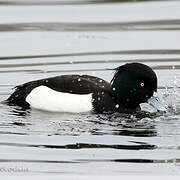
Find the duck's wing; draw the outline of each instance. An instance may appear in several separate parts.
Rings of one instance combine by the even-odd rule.
[[[76,94],[86,94],[100,92],[104,91],[105,92],[110,92],[110,84],[106,81],[102,79],[93,76],[85,75],[64,75],[62,76],[57,76],[52,78],[48,78],[29,82],[15,87],[15,90],[13,94],[8,98],[6,102],[9,104],[24,106],[28,106],[30,105],[26,102],[26,98],[29,93],[35,88],[41,86],[46,86],[56,91],[60,92]]]
[[[81,75],[83,76],[77,75],[64,75],[62,76],[58,76],[56,77],[43,80],[43,84],[52,89],[61,92],[65,92],[75,94],[87,94],[96,92],[101,91],[108,91],[110,88],[110,84],[102,79],[93,76],[85,75]]]

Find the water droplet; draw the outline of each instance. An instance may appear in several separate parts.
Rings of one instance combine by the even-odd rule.
[[[102,100],[100,99],[102,98],[98,97],[98,101]]]
[[[103,95],[104,93],[105,92],[100,93]]]
[[[115,88],[111,89],[114,91],[115,91]]]
[[[165,90],[165,94],[168,94],[168,87],[166,85]]]
[[[77,144],[78,149],[80,146],[80,144]]]
[[[115,108],[119,108],[119,104],[117,104],[116,103]]]
[[[176,86],[178,84],[178,80],[177,76],[174,76],[174,85]]]
[[[46,80],[44,81],[47,83],[50,81]]]
[[[69,61],[70,65],[71,64],[75,63],[73,61]]]
[[[100,82],[104,81],[100,79],[99,82]]]
[[[81,80],[79,77],[78,81],[80,82]]]

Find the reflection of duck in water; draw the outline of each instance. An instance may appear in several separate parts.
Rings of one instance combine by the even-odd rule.
[[[86,75],[68,75],[58,76],[50,78],[33,81],[17,86],[15,92],[5,101],[10,105],[18,105],[24,107],[30,107],[38,109],[47,111],[66,112],[82,112],[93,111],[97,113],[102,113],[107,112],[111,113],[116,112],[135,112],[141,109],[140,108],[139,103],[147,102],[151,98],[154,102],[153,94],[157,89],[157,78],[155,72],[151,68],[146,65],[138,63],[129,63],[131,64],[126,64],[115,69],[116,71],[114,76],[110,83],[107,82],[97,77]],[[158,105],[156,101],[154,104]]]

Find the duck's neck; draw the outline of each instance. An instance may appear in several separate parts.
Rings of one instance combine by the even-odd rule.
[[[111,86],[112,90],[112,96],[119,100],[119,101],[123,101],[123,99],[124,99],[126,95],[125,88],[123,88],[124,81],[123,83],[121,78],[117,78],[112,82]]]
[[[135,108],[139,106],[139,103],[133,100],[136,99],[131,92],[133,88],[132,87],[131,78],[127,75],[129,74],[123,73],[121,75],[116,77],[111,84],[112,92],[112,96],[118,101],[125,106]]]

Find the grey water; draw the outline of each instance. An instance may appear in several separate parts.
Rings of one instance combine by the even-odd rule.
[[[85,175],[97,177],[107,175],[111,176],[116,175],[180,175],[180,43],[180,1],[138,1],[78,0],[70,0],[66,1],[58,0],[33,0],[29,1],[21,0],[0,0],[0,101],[5,100],[13,91],[14,86],[33,80],[65,74],[87,74],[100,77],[108,81],[113,77],[113,70],[107,70],[131,62],[142,62],[153,68],[158,77],[158,95],[168,107],[168,113],[159,113],[147,104],[142,104],[142,109],[148,112],[133,114],[119,114],[107,115],[87,113],[74,114],[66,113],[54,113],[35,110],[24,110],[20,107],[0,105],[0,175],[54,175],[81,176]]]

